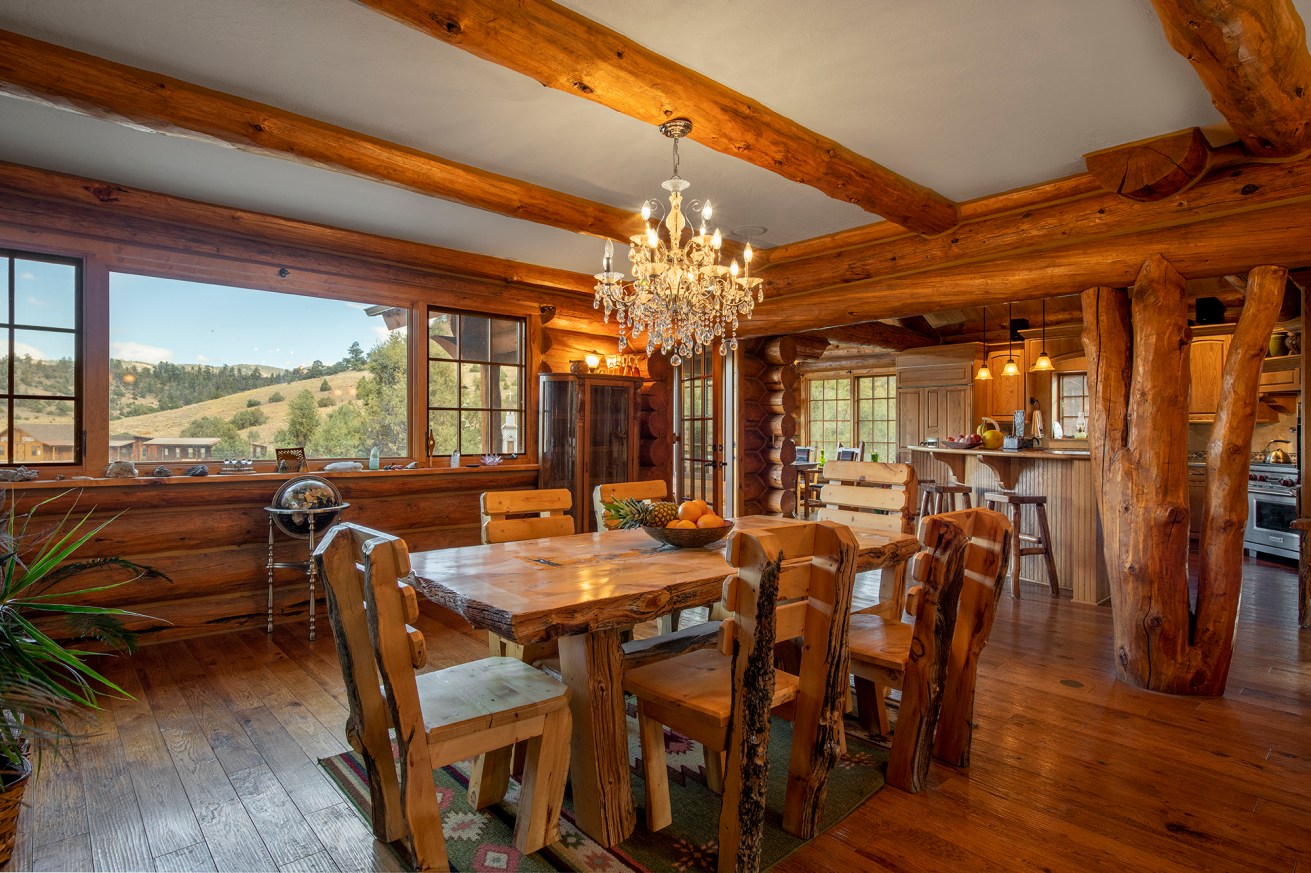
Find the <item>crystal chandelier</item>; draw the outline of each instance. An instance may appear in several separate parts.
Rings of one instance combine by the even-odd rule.
[[[700,225],[695,230],[682,211],[683,193],[690,185],[679,176],[678,140],[691,131],[691,121],[679,118],[660,125],[661,133],[673,139],[673,176],[661,185],[668,193],[668,208],[657,198],[646,200],[640,210],[646,233],[631,237],[629,256],[632,280],[613,270],[614,241],[606,240],[602,271],[596,275],[594,308],[603,307],[607,323],[613,311],[620,326],[618,345],[621,353],[641,334],[647,334],[646,353],[651,356],[658,347],[665,354],[673,352],[669,363],[679,367],[683,356],[702,353],[715,339],[727,337],[720,345],[720,355],[737,348],[736,332],[741,318],[749,318],[757,300],[763,301],[762,280],[748,275],[753,253],[749,244],[745,247],[741,269],[734,258],[727,267],[719,263],[723,239],[718,228],[711,229],[712,203],[690,200],[690,208],[700,215]]]

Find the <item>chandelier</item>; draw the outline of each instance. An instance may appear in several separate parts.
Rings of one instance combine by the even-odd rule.
[[[740,318],[749,318],[757,300],[763,301],[762,280],[748,275],[753,253],[749,244],[745,247],[741,269],[734,258],[727,267],[720,263],[722,235],[709,224],[713,213],[710,201],[690,200],[689,207],[701,217],[695,230],[682,211],[683,193],[690,185],[679,176],[679,139],[691,132],[691,121],[680,118],[661,124],[660,131],[673,140],[673,176],[661,185],[668,193],[668,209],[658,198],[647,199],[640,210],[646,233],[631,237],[629,256],[632,281],[613,269],[614,241],[606,240],[602,272],[596,274],[594,309],[603,307],[607,324],[613,312],[620,326],[618,343],[621,354],[640,334],[647,334],[646,353],[651,356],[657,348],[670,356],[670,364],[680,366],[683,356],[702,353],[716,338],[729,338],[720,344],[720,355],[737,348],[736,334]]]

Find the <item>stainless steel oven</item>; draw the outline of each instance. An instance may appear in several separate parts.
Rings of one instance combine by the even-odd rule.
[[[1250,555],[1271,554],[1294,559],[1299,557],[1300,533],[1292,529],[1291,524],[1297,517],[1297,490],[1299,486],[1297,467],[1289,465],[1255,464],[1251,467],[1248,491],[1249,510],[1244,545]]]

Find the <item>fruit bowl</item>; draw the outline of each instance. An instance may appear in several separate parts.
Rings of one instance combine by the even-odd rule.
[[[973,440],[968,439],[962,440],[948,439],[943,441],[943,445],[949,448],[960,449],[983,448],[983,441],[981,437]]]
[[[645,526],[641,527],[648,535],[659,542],[679,548],[694,548],[703,547],[723,539],[733,528],[733,523],[727,520],[723,526],[711,528],[685,529]]]

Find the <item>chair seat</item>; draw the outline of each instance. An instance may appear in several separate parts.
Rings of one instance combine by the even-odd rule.
[[[692,652],[630,670],[623,677],[624,690],[667,710],[684,713],[699,723],[727,728],[732,702],[731,686],[732,676],[732,659],[713,648]],[[795,699],[798,686],[798,677],[780,670],[775,670],[775,688],[771,706],[775,707]]]
[[[850,616],[849,647],[853,662],[869,663],[892,670],[903,670],[908,659],[914,629],[912,624],[878,614],[863,613]]]
[[[1030,505],[1045,504],[1047,498],[1043,495],[1025,495],[1008,492],[987,492],[984,496],[985,501],[992,503],[997,503]]]
[[[547,674],[513,658],[492,657],[416,676],[423,719],[429,742],[483,731],[548,713],[567,705],[568,688]]]

